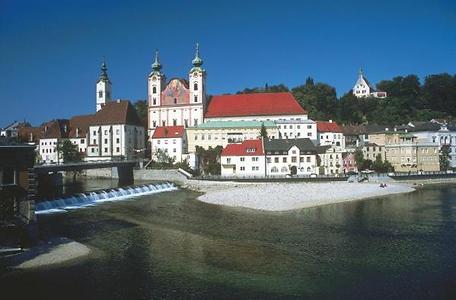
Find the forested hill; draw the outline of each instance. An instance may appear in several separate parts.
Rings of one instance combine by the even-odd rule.
[[[379,124],[406,123],[411,120],[420,121],[427,121],[434,118],[442,118],[450,120],[456,120],[456,76],[444,73],[426,76],[423,84],[416,75],[398,76],[390,80],[382,80],[377,85],[377,89],[388,93],[388,97],[383,99],[371,98],[356,98],[350,91],[338,99],[335,88],[325,83],[314,83],[313,78],[308,78],[304,84],[290,89],[299,102],[309,113],[309,118],[317,120],[332,119],[345,124],[375,123]],[[280,84],[256,88],[245,89],[237,93],[276,92],[291,91],[287,86]]]

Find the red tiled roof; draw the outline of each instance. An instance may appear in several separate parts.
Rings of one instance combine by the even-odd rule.
[[[103,125],[122,124],[139,126],[143,126],[141,121],[135,109],[128,100],[117,100],[115,101],[111,101],[105,104],[102,109],[96,112],[90,125]]]
[[[299,104],[291,93],[255,93],[251,94],[225,95],[213,96],[208,106],[205,118],[225,117],[248,116],[282,115],[289,115],[306,114],[306,112]]]
[[[69,121],[70,129],[69,134],[69,138],[76,138],[80,137],[84,138],[86,135],[88,131],[89,125],[90,125],[92,121],[93,123],[94,115],[79,115],[81,116],[76,116],[72,117]]]
[[[53,120],[49,122],[44,125],[44,132],[41,137],[41,138],[45,139],[54,138],[64,138],[68,137],[69,126],[69,120],[65,119],[56,119],[58,120]]]
[[[179,138],[183,137],[185,131],[184,126],[162,126],[156,128],[152,137],[153,139],[164,138]]]
[[[222,156],[255,156],[264,155],[263,147],[262,145],[262,141],[260,140],[246,140],[240,144],[228,144],[222,151]],[[246,151],[249,149],[255,149],[255,151]]]
[[[335,122],[319,121],[317,121],[317,131],[320,132],[331,132],[342,133],[343,131],[341,127]]]

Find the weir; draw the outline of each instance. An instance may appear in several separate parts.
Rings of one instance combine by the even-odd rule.
[[[165,182],[166,183],[149,184],[104,190],[92,192],[81,193],[57,199],[38,202],[35,205],[35,214],[47,214],[63,212],[70,210],[92,206],[105,202],[126,200],[130,198],[153,194],[162,192],[173,191],[178,189],[173,183]]]

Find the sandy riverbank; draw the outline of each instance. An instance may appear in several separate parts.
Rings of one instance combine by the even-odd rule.
[[[19,254],[9,257],[3,259],[6,266],[16,269],[27,269],[43,267],[58,264],[87,256],[91,251],[87,246],[72,240],[65,238],[54,238],[47,242],[47,243],[35,246]]]
[[[283,211],[323,205],[389,195],[393,194],[413,192],[415,190],[410,184],[394,183],[388,183],[387,188],[381,188],[378,183],[359,183],[337,182],[311,183],[252,183],[196,181],[186,184],[188,188],[206,193],[197,199],[207,203],[237,207],[242,207],[261,210],[272,211]]]

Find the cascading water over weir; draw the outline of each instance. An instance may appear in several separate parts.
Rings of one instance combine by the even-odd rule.
[[[61,212],[65,212],[68,210],[81,208],[95,205],[99,203],[124,200],[135,197],[169,191],[173,191],[178,189],[173,183],[165,182],[166,183],[150,184],[128,187],[111,189],[94,192],[90,192],[82,193],[63,198],[53,200],[38,202],[35,206],[35,214],[47,214]]]

